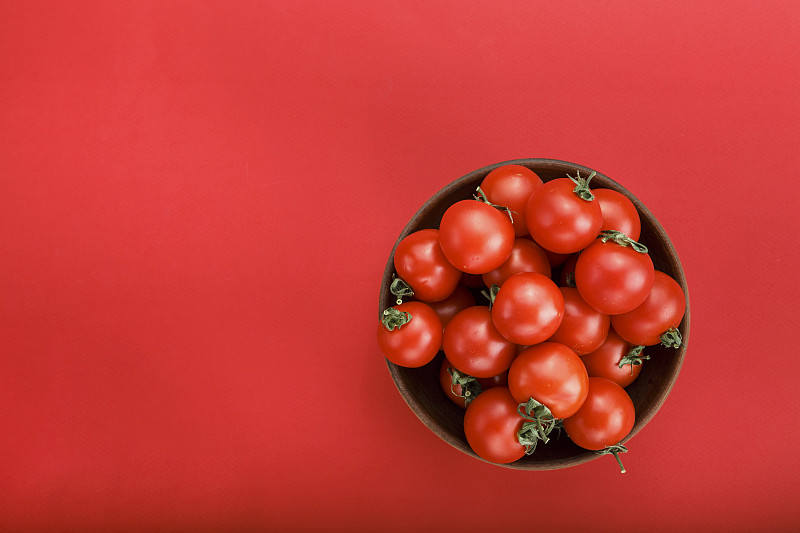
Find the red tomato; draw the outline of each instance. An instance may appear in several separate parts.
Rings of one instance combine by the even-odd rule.
[[[558,254],[542,247],[543,250],[547,256],[551,266],[551,269],[555,269],[555,268],[564,264],[573,254]]]
[[[455,404],[463,408],[467,407],[467,402],[464,396],[466,392],[464,388],[468,389],[473,399],[483,391],[494,387],[501,386],[507,387],[507,371],[490,378],[474,378],[474,384],[463,387],[459,384],[453,384],[452,374],[450,373],[454,368],[450,362],[445,357],[440,368],[439,378],[440,384],[447,397]]]
[[[435,229],[424,229],[410,234],[400,241],[395,251],[394,258],[394,265],[398,276],[408,284],[414,292],[415,298],[425,302],[436,302],[444,299],[451,295],[460,281],[462,273],[449,262],[442,251],[439,242],[439,231]]]
[[[518,403],[511,395],[508,389],[504,387],[496,387],[480,393],[467,407],[464,418],[464,429],[467,440],[473,451],[480,457],[487,461],[503,464],[512,462],[524,456],[527,448],[519,442],[517,434],[525,421],[517,411]]]
[[[561,322],[564,311],[564,300],[559,288],[550,278],[538,273],[530,272],[522,272],[509,277],[500,288],[493,302],[491,313],[495,325],[502,336],[515,344],[524,345],[531,345],[544,341],[555,333]]]
[[[621,193],[611,189],[594,189],[593,193],[601,208],[603,219],[601,230],[616,230],[622,232],[635,241],[639,239],[641,230],[641,222],[637,209],[630,199]]]
[[[475,377],[482,378],[490,378],[507,370],[516,354],[516,348],[514,344],[503,337],[497,330],[492,321],[492,314],[487,306],[474,306],[465,309],[456,314],[450,321],[444,331],[443,348],[447,358],[458,370]]]
[[[559,287],[564,299],[564,315],[560,325],[556,331],[548,340],[566,345],[574,351],[579,356],[592,352],[602,344],[609,332],[610,324],[610,319],[609,315],[601,313],[586,303],[575,288],[567,287]]]
[[[642,304],[631,311],[612,317],[612,325],[618,334],[629,342],[640,345],[649,346],[662,343],[662,335],[670,329],[678,327],[684,315],[686,306],[686,300],[683,290],[675,280],[663,272],[656,271],[652,287],[647,297]]]
[[[480,184],[481,189],[491,203],[506,207],[512,211],[514,232],[516,236],[523,236],[529,234],[525,220],[525,211],[528,200],[532,193],[542,185],[542,180],[537,174],[528,168],[520,165],[508,164],[496,168],[489,173]]]
[[[635,421],[635,411],[633,403],[625,390],[611,380],[601,377],[590,377],[587,397],[580,409],[572,416],[563,420],[564,429],[571,440],[580,447],[591,450],[600,450],[617,444],[630,433]]]
[[[526,223],[531,236],[539,245],[548,250],[561,254],[568,254],[577,252],[589,245],[598,236],[602,223],[602,212],[598,202],[594,200],[583,200],[574,190],[577,184],[570,178],[559,178],[545,183],[532,194],[526,207]]]
[[[633,247],[620,245],[615,242],[599,239],[582,251],[576,263],[575,274],[576,287],[585,301],[600,312],[610,315],[625,313],[636,308],[645,300],[653,284],[654,274],[653,262],[648,254],[635,251]]]
[[[513,226],[507,214],[485,203],[474,200],[464,200],[451,205],[444,213],[439,228],[439,238],[442,251],[451,264],[461,271],[473,274],[482,274],[493,270],[503,264],[511,253],[515,237]]]
[[[441,301],[429,303],[429,304],[439,316],[442,322],[443,327],[445,328],[454,315],[464,309],[476,305],[476,301],[474,296],[470,290],[463,286],[458,286],[450,296]]]
[[[621,359],[630,353],[634,346],[622,339],[612,328],[602,345],[592,352],[581,357],[590,377],[603,377],[615,382],[622,387],[627,387],[638,377],[642,369],[642,364],[626,364],[621,367],[619,366]]]
[[[509,389],[514,399],[519,403],[525,403],[532,398],[549,408],[554,418],[560,419],[572,416],[582,405],[586,397],[588,389],[588,377],[581,359],[569,347],[553,342],[543,342],[523,350],[512,362],[508,376]]]
[[[488,288],[494,285],[501,286],[508,277],[521,272],[537,272],[548,277],[551,277],[551,267],[547,256],[542,248],[532,241],[526,238],[517,238],[514,243],[510,256],[501,266],[496,269],[482,275],[483,281]]]
[[[558,285],[561,287],[575,287],[574,273],[579,253],[571,254],[565,262],[559,272],[558,281]]]
[[[399,366],[413,368],[420,367],[430,362],[436,355],[440,349],[442,342],[442,328],[441,321],[435,311],[425,303],[412,301],[395,306],[384,311],[384,319],[378,323],[377,332],[377,338],[379,346],[384,356],[391,362]]]

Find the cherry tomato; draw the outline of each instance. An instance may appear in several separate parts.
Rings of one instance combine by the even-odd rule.
[[[473,274],[482,274],[493,270],[503,264],[510,254],[514,243],[515,235],[511,220],[507,214],[485,203],[474,200],[464,200],[451,205],[444,213],[439,228],[439,238],[442,251],[451,264],[461,271]]]
[[[622,232],[635,241],[639,239],[641,230],[641,221],[637,210],[631,200],[621,193],[612,189],[596,189],[592,191],[601,208],[603,219],[601,230],[616,230]]]
[[[466,409],[467,402],[464,396],[465,391],[460,384],[453,384],[451,371],[455,368],[445,357],[440,368],[439,378],[440,384],[447,397],[455,404]],[[470,389],[477,389],[479,393],[488,389],[499,386],[507,387],[507,371],[495,376],[488,378],[473,378],[479,387],[466,387]],[[472,399],[478,395],[476,393]]]
[[[540,246],[555,253],[566,254],[577,252],[589,245],[598,236],[602,223],[602,213],[599,203],[594,200],[584,200],[574,191],[576,184],[569,178],[559,178],[545,183],[530,196],[526,209],[526,223],[531,236]]]
[[[394,265],[398,276],[408,284],[414,292],[414,297],[425,302],[436,302],[444,299],[451,295],[459,283],[462,273],[449,262],[442,251],[439,242],[439,231],[435,229],[423,229],[410,234],[400,241],[395,251],[394,258]]]
[[[575,287],[575,283],[574,276],[575,268],[579,254],[577,253],[570,255],[563,265],[559,273],[558,280],[558,285],[561,287]]]
[[[606,242],[600,238],[581,252],[576,264],[575,273],[576,287],[585,301],[600,312],[610,315],[622,314],[634,309],[642,303],[650,292],[654,277],[654,269],[652,260],[648,254],[635,251],[633,247],[620,245],[610,240]]]
[[[551,266],[551,270],[564,264],[573,254],[558,254],[542,247],[542,248],[547,256]]]
[[[500,288],[493,302],[491,313],[494,323],[501,335],[513,343],[521,345],[531,345],[544,341],[555,333],[561,322],[564,311],[564,301],[560,290],[550,278],[541,274],[532,272],[522,272],[509,277]]]
[[[556,331],[548,340],[566,345],[574,351],[579,356],[592,352],[602,344],[609,332],[610,324],[610,319],[609,315],[601,313],[586,303],[580,295],[577,289],[568,287],[559,287],[564,299],[564,315],[560,325]]]
[[[652,287],[647,297],[642,304],[631,311],[612,317],[612,325],[619,335],[633,344],[648,346],[658,344],[662,341],[661,336],[671,328],[677,328],[684,316],[686,305],[686,300],[683,290],[675,280],[663,272],[656,271]]]
[[[472,292],[464,286],[458,286],[451,295],[443,300],[436,302],[432,302],[428,304],[434,309],[441,319],[443,327],[445,328],[454,315],[464,309],[476,305],[476,301]]]
[[[559,419],[571,416],[580,408],[586,397],[588,389],[588,376],[582,360],[567,346],[553,342],[544,342],[526,348],[512,362],[508,376],[509,389],[515,401],[525,403],[531,398],[548,407],[555,418]]]
[[[590,377],[604,377],[613,381],[622,387],[627,387],[638,377],[642,369],[642,364],[625,364],[621,369],[619,364],[623,357],[630,353],[634,346],[622,339],[612,328],[602,345],[592,352],[581,357]]]
[[[504,387],[496,387],[480,393],[467,407],[464,418],[464,429],[467,441],[474,452],[480,457],[487,461],[502,464],[509,463],[519,459],[525,455],[526,447],[520,444],[517,435],[525,420],[517,413],[518,403],[511,395],[508,389]]]
[[[630,433],[635,421],[635,411],[633,403],[625,390],[611,380],[601,377],[589,377],[588,396],[580,409],[572,416],[563,420],[564,429],[571,440],[580,447],[591,450],[599,450],[617,444]]]
[[[377,338],[379,346],[384,356],[391,362],[399,366],[413,368],[420,367],[430,362],[436,356],[442,344],[442,329],[441,320],[433,309],[425,303],[412,301],[403,303],[388,309],[384,313],[384,319],[378,322],[377,333]],[[397,315],[397,322],[387,320],[387,315]]]
[[[524,238],[517,238],[514,243],[510,256],[501,266],[496,269],[482,275],[483,281],[488,288],[494,285],[501,286],[506,279],[512,275],[522,272],[537,272],[548,277],[551,277],[551,269],[549,261],[543,249],[531,240]]]
[[[491,203],[506,207],[512,211],[513,225],[516,236],[523,236],[529,234],[525,220],[525,211],[529,197],[538,188],[542,186],[542,180],[535,172],[528,168],[520,165],[508,164],[496,168],[489,173],[480,184],[481,189]]]
[[[491,312],[487,306],[474,306],[465,309],[456,314],[450,321],[444,331],[443,348],[446,356],[453,366],[462,372],[478,378],[490,378],[507,370],[516,354],[516,348],[514,344],[502,336],[494,325]]]

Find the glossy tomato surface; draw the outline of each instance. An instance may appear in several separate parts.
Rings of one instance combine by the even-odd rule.
[[[631,311],[612,317],[612,323],[614,328],[621,337],[634,344],[649,346],[661,343],[661,335],[671,328],[677,328],[680,324],[686,310],[686,300],[684,292],[678,283],[668,275],[659,271],[655,271],[653,285],[647,297],[642,304]]]
[[[394,253],[394,264],[397,275],[413,289],[415,298],[427,302],[434,302],[442,300],[451,295],[460,281],[462,273],[449,262],[442,251],[439,242],[439,231],[435,229],[423,229],[410,234],[399,243]]]
[[[457,313],[466,308],[476,305],[475,297],[470,290],[463,286],[459,285],[450,296],[441,301],[428,303],[439,316],[442,322],[443,327],[446,327],[449,322]]]
[[[379,320],[377,330],[377,338],[380,349],[384,356],[391,362],[400,366],[412,368],[420,367],[430,362],[439,351],[442,344],[442,326],[440,318],[432,308],[423,302],[411,301],[392,307],[400,312],[409,314],[410,318],[407,323],[390,330]]]
[[[592,352],[602,344],[609,332],[610,326],[610,316],[600,312],[587,304],[580,295],[577,289],[569,287],[560,287],[564,302],[564,313],[561,323],[556,331],[548,340],[566,345],[574,351],[579,356]]]
[[[521,345],[531,345],[544,341],[555,333],[561,323],[564,311],[564,302],[562,294],[557,285],[548,277],[538,273],[524,272],[509,277],[500,288],[493,303],[491,313],[494,323],[501,335],[513,343]]]
[[[523,236],[528,234],[525,216],[525,212],[528,200],[533,192],[542,185],[542,180],[534,171],[521,165],[513,164],[507,164],[494,169],[483,179],[480,186],[489,201],[494,204],[506,207],[512,211],[513,226],[516,236]]]
[[[642,369],[642,364],[626,364],[620,367],[619,363],[635,346],[621,338],[612,328],[603,343],[595,350],[581,357],[590,377],[604,377],[613,381],[622,387],[626,387],[636,380]]]
[[[635,241],[638,241],[641,231],[641,220],[635,205],[623,194],[612,189],[604,189],[600,188],[592,191],[601,208],[603,221],[601,227],[601,231],[608,230],[614,230],[622,232]]]
[[[515,235],[511,220],[507,214],[485,203],[474,200],[463,200],[452,205],[445,211],[439,226],[439,237],[441,249],[450,263],[458,269],[469,274],[482,274],[498,268],[509,256],[513,247]]]
[[[549,260],[543,249],[538,245],[529,239],[525,238],[517,238],[514,243],[512,250],[507,260],[498,268],[482,275],[483,282],[488,287],[495,285],[501,286],[507,278],[515,274],[523,272],[536,272],[548,277],[551,277],[551,268]]]
[[[510,393],[518,403],[525,403],[532,398],[548,407],[555,418],[560,419],[571,416],[582,406],[588,391],[588,376],[582,360],[568,347],[556,342],[544,342],[525,349],[515,358],[509,370],[508,379]]]
[[[487,306],[474,306],[465,309],[456,314],[450,321],[444,331],[443,348],[447,359],[460,371],[472,376],[482,378],[490,378],[507,370],[516,354],[516,346],[499,333],[493,322],[491,312]]]
[[[564,429],[571,440],[580,447],[591,450],[600,450],[618,443],[628,435],[633,427],[635,419],[635,411],[633,403],[625,390],[617,384],[610,380],[602,377],[589,377],[588,394],[581,408],[572,416],[563,421]]]
[[[506,387],[495,387],[481,393],[467,407],[464,418],[464,430],[468,444],[477,455],[488,461],[501,464],[513,462],[524,456],[526,447],[519,443],[517,435],[525,420],[517,412],[518,403],[512,396]]]

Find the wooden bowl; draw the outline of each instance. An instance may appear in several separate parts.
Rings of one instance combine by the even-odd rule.
[[[679,283],[687,297],[685,315],[679,329],[685,343],[678,349],[666,348],[660,345],[645,348],[650,360],[644,362],[640,376],[626,389],[634,403],[636,414],[635,425],[623,443],[640,431],[653,417],[665,401],[677,378],[685,355],[689,332],[690,313],[687,286],[684,272],[676,252],[667,234],[653,214],[629,191],[605,175],[598,172],[591,182],[591,188],[607,188],[621,192],[635,204],[641,219],[641,235],[639,241],[647,246],[656,269],[669,275]],[[403,399],[421,421],[434,433],[450,445],[471,456],[482,460],[468,445],[463,428],[464,410],[447,399],[439,383],[438,376],[443,355],[441,351],[432,362],[420,368],[404,368],[387,361],[390,373]],[[382,279],[379,301],[379,318],[385,309],[397,303],[389,289],[394,271],[394,251],[401,240],[409,234],[425,228],[437,228],[446,209],[456,201],[471,198],[476,188],[490,171],[505,164],[516,164],[530,168],[545,181],[570,175],[575,176],[578,171],[586,178],[593,170],[570,162],[547,159],[521,159],[494,164],[472,172],[454,181],[440,190],[421,207],[401,232],[390,255]],[[509,468],[525,470],[546,470],[563,468],[583,463],[599,457],[596,453],[577,447],[563,432],[560,436],[538,446],[533,454],[512,463],[500,465]]]

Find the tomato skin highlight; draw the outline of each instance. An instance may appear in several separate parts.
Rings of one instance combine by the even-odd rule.
[[[601,208],[603,220],[601,227],[601,231],[610,230],[616,230],[626,234],[630,238],[635,241],[638,241],[641,231],[641,220],[635,205],[626,196],[619,192],[612,189],[604,189],[600,188],[592,191]]]
[[[523,350],[512,362],[508,376],[509,389],[514,399],[519,403],[525,403],[532,398],[548,407],[555,418],[562,419],[573,415],[582,405],[588,392],[588,376],[582,360],[568,347],[556,342],[543,342]]]
[[[448,260],[454,267],[469,274],[483,274],[497,268],[505,262],[512,250],[515,238],[514,229],[510,219],[507,214],[485,203],[474,200],[462,200],[452,205],[445,211],[439,226],[439,237],[441,249]]]
[[[612,328],[602,345],[595,350],[581,357],[589,377],[603,377],[609,379],[624,388],[631,384],[641,373],[642,365],[631,365],[627,364],[620,368],[618,362],[633,349],[634,345],[621,338]]]
[[[570,254],[581,250],[593,242],[599,233],[602,223],[602,214],[599,203],[595,200],[589,201],[581,199],[574,191],[575,184],[570,178],[559,178],[546,182],[530,196],[526,209],[526,223],[531,237],[542,247],[558,254]]]
[[[652,288],[654,276],[654,266],[649,254],[637,252],[631,246],[622,246],[612,241],[604,242],[598,239],[580,253],[575,266],[575,284],[582,298],[591,306],[602,313],[610,315],[622,314],[633,310],[644,302]]]
[[[549,277],[533,272],[522,272],[509,277],[500,288],[493,303],[491,313],[495,325],[503,337],[518,345],[532,345],[544,341],[555,333],[561,323],[564,312],[564,302],[562,294],[557,286]]]
[[[397,246],[394,257],[394,264],[397,275],[412,288],[416,299],[426,302],[436,302],[444,299],[451,295],[459,283],[462,273],[449,262],[442,251],[439,242],[439,231],[435,229],[423,229],[407,235]]]
[[[580,447],[591,450],[600,450],[619,443],[629,434],[633,427],[635,420],[635,409],[632,401],[626,391],[611,380],[601,377],[590,377],[587,397],[580,409],[572,416],[563,420],[564,429],[571,440]]]
[[[494,204],[506,207],[511,210],[513,219],[512,223],[516,236],[520,237],[528,234],[525,216],[525,210],[531,194],[543,184],[541,178],[532,170],[520,165],[509,164],[493,169],[481,182],[480,187],[490,202]]]
[[[629,312],[612,317],[612,325],[619,335],[627,341],[634,344],[646,346],[656,345],[661,342],[660,336],[672,327],[678,328],[685,313],[686,303],[685,295],[680,285],[668,275],[659,271],[655,271],[654,281],[651,289],[647,297],[642,304]]]
[[[381,351],[388,360],[396,365],[411,368],[421,367],[433,360],[442,345],[442,327],[440,318],[432,308],[423,302],[410,301],[393,307],[402,312],[411,314],[411,320],[407,323],[390,331],[379,320],[377,329],[377,339]]]
[[[512,396],[507,388],[499,386],[487,390],[478,395],[467,407],[464,418],[464,430],[469,445],[477,455],[487,461],[500,464],[510,463],[523,457],[526,450],[524,446],[518,442],[517,434],[525,421],[517,412],[518,404]]]
[[[512,250],[508,258],[500,267],[482,275],[483,281],[487,288],[496,285],[501,286],[507,278],[515,274],[523,272],[536,272],[548,277],[551,277],[551,267],[547,256],[542,248],[528,238],[517,238],[514,243]]]
[[[494,325],[491,313],[487,306],[474,306],[465,309],[456,314],[450,321],[444,331],[443,348],[446,356],[453,366],[462,372],[477,378],[490,378],[507,370],[516,354],[516,346],[500,334]]]
[[[587,354],[597,349],[605,340],[609,332],[611,320],[610,316],[599,312],[584,301],[577,289],[569,287],[559,287],[564,299],[564,314],[560,325],[556,331],[548,340],[566,345],[580,356]]]

